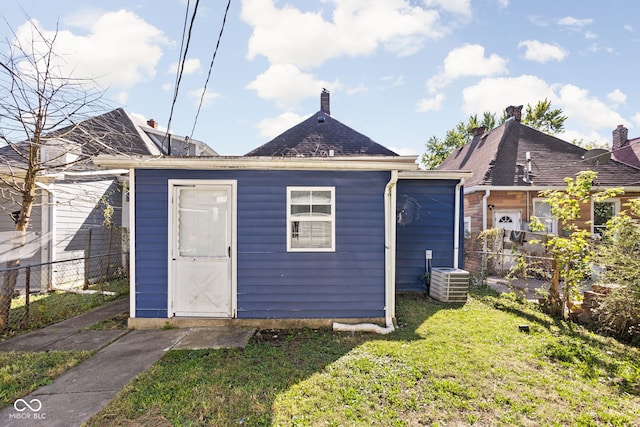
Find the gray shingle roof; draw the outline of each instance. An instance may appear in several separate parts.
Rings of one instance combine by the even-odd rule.
[[[77,157],[77,161],[63,169],[67,170],[80,171],[97,169],[90,160],[99,154],[128,155],[149,155],[168,154],[166,144],[162,144],[161,137],[151,137],[161,132],[134,122],[130,117],[121,107],[109,112],[89,118],[74,125],[68,126],[46,134],[43,139],[43,146],[50,145],[67,148],[70,153]],[[28,156],[29,143],[22,142],[11,146],[0,147],[0,167],[8,166],[15,170],[25,169],[25,160]],[[186,141],[184,137],[176,137],[172,144],[182,146],[188,143],[203,144],[198,141]],[[205,154],[210,155],[216,152],[210,149]]]
[[[321,156],[329,156],[332,149],[335,156],[397,156],[398,154],[375,142],[368,137],[356,131],[333,118],[326,111],[320,110],[307,119],[289,129],[265,144],[249,152],[244,156],[302,156],[306,157]]]
[[[450,154],[437,169],[442,170],[467,170],[473,172],[473,177],[465,181],[466,188],[480,185],[489,186],[565,186],[564,177],[573,177],[582,170],[594,170],[598,172],[598,184],[607,187],[640,185],[640,169],[612,160],[603,164],[592,165],[583,159],[586,149],[541,132],[512,119],[507,121],[484,135],[474,137],[472,141]],[[529,182],[525,182],[526,152],[530,153],[532,168]]]

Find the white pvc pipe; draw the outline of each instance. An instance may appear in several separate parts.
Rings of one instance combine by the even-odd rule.
[[[386,327],[383,327],[379,325],[370,323],[351,324],[347,324],[335,322],[333,324],[333,331],[350,332],[369,332],[381,334],[388,334],[394,331],[394,327],[392,322],[388,323]]]

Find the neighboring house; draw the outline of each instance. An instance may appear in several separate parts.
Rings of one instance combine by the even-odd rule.
[[[35,250],[20,254],[22,266],[81,258],[120,252],[123,244],[127,250],[128,206],[128,194],[125,190],[129,171],[125,169],[100,169],[92,162],[92,158],[101,153],[162,156],[169,153],[167,141],[171,141],[172,151],[192,155],[215,155],[215,152],[202,143],[171,135],[167,139],[165,133],[158,131],[153,120],[146,123],[128,114],[122,109],[117,109],[47,135],[40,152],[41,164],[47,168],[38,175],[36,198],[29,224],[29,239],[39,242]],[[97,276],[104,272],[104,265],[94,265],[97,260],[88,265],[79,260],[72,266],[65,264],[51,273],[43,269],[43,275],[40,279],[42,289],[83,283],[86,272]],[[19,183],[25,171],[24,155],[29,149],[27,142],[0,148],[0,175],[5,179],[17,179]],[[0,216],[0,236],[10,237],[15,227],[12,214],[20,209],[20,195],[13,192],[5,185],[0,185],[0,197],[2,209]],[[3,241],[2,261],[6,261],[15,255],[9,244]]]
[[[198,324],[193,317],[271,326],[331,325],[331,321],[390,321],[394,316],[396,290],[425,290],[418,276],[425,272],[425,250],[433,250],[433,266],[462,267],[462,184],[468,173],[440,171],[418,171],[415,156],[399,156],[329,116],[328,93],[322,95],[322,109],[298,125],[246,156],[182,159],[99,156],[96,161],[106,168],[132,168],[131,193],[133,200],[131,235],[132,241],[130,326],[163,326],[167,320],[177,325]]]
[[[612,143],[611,152],[612,158],[618,161],[635,167],[640,169],[640,137],[628,139],[628,129],[622,125],[618,125],[616,129],[612,133]]]
[[[473,172],[473,177],[465,182],[464,208],[465,212],[465,233],[476,236],[479,232],[492,228],[502,228],[508,230],[527,231],[530,216],[536,216],[546,225],[548,233],[560,233],[558,221],[551,214],[550,206],[539,195],[540,191],[554,189],[562,190],[567,187],[564,178],[569,177],[574,178],[579,171],[594,170],[599,174],[594,189],[624,187],[625,194],[605,202],[585,204],[581,207],[579,226],[596,233],[605,226],[607,220],[619,212],[626,200],[640,196],[640,169],[609,159],[609,154],[601,150],[595,153],[601,157],[589,160],[592,152],[524,125],[520,121],[520,107],[509,107],[507,111],[508,121],[490,131],[480,128],[476,129],[472,141],[455,151],[439,166],[438,170],[467,170]],[[466,269],[476,269],[468,263]]]

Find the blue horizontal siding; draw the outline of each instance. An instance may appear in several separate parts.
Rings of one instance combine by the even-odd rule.
[[[177,170],[136,170],[136,272],[137,302],[136,313],[137,317],[152,317],[163,311],[167,315],[167,280],[168,179],[232,179],[238,182],[237,218],[238,318],[323,318],[384,317],[384,188],[390,177],[389,172],[287,171],[258,171],[236,170],[212,171]],[[286,186],[335,186],[336,204],[336,251],[328,253],[286,252]]]
[[[455,180],[400,180],[398,184],[398,211],[406,208],[407,216],[403,221],[398,221],[396,228],[397,251],[396,256],[396,291],[425,291],[424,283],[417,278],[426,270],[425,250],[433,250],[432,267],[452,267],[454,255],[454,239],[455,187],[459,182]],[[462,231],[459,242],[459,262],[462,263],[463,241]],[[459,222],[461,231],[464,216],[461,203]]]

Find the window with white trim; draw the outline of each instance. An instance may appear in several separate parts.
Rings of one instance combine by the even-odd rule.
[[[335,187],[287,187],[287,251],[316,252],[326,252],[335,251]]]
[[[592,202],[592,221],[593,233],[601,236],[606,228],[606,225],[609,220],[620,213],[620,199],[607,199],[609,200],[598,202]]]
[[[544,232],[549,233],[558,234],[558,222],[557,218],[552,215],[551,211],[551,207],[548,202],[544,199],[533,198],[533,216],[537,217],[540,222],[545,226]]]

